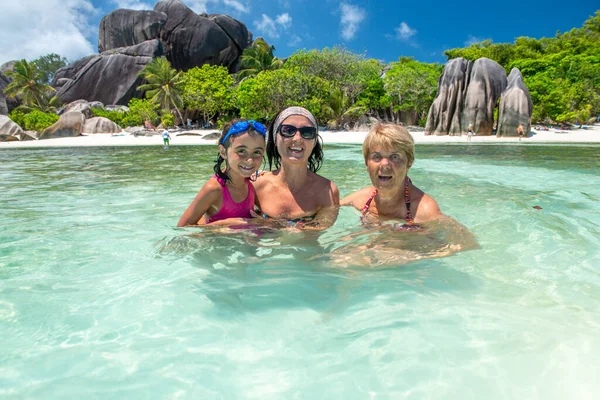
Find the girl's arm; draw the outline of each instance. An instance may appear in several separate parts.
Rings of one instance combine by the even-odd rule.
[[[179,227],[190,225],[197,225],[203,216],[210,208],[212,206],[222,202],[222,193],[221,186],[217,180],[213,178],[210,178],[198,193],[192,202],[183,213],[177,225]]]

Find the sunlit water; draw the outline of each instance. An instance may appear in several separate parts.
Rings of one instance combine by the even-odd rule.
[[[203,230],[173,228],[182,212],[211,173],[214,147],[158,147],[1,150],[0,155],[0,222],[0,398],[63,398],[308,399],[318,398],[361,399],[597,399],[600,394],[600,146],[434,145],[417,147],[417,159],[410,175],[414,183],[436,199],[443,210],[474,232],[481,248],[442,258],[422,260],[377,268],[331,265],[325,256],[352,233],[360,235],[357,211],[344,208],[335,226],[319,237],[296,232],[235,232],[229,235]],[[343,196],[369,183],[358,145],[325,146],[326,161],[320,173],[336,182]]]

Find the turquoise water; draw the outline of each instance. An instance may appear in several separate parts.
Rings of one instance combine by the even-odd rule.
[[[410,175],[417,186],[434,196],[443,210],[474,232],[482,248],[445,257],[374,268],[331,266],[322,255],[348,239],[347,232],[360,233],[356,212],[344,207],[336,224],[322,236],[293,232],[236,232],[227,236],[207,230],[174,228],[180,215],[211,172],[214,148],[192,146],[108,148],[24,149],[0,150],[2,206],[0,213],[0,398],[74,398],[283,399],[294,398],[395,399],[596,399],[600,390],[600,205],[600,146],[418,145],[417,159]],[[358,145],[328,146],[322,174],[336,182],[343,196],[369,183]]]

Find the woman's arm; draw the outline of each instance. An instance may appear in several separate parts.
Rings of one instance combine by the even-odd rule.
[[[306,228],[321,229],[325,229],[331,227],[336,221],[339,211],[340,201],[338,188],[333,182],[329,182],[329,186],[328,191],[325,192],[323,196],[323,205],[315,215],[315,226],[311,227],[309,222]]]
[[[198,193],[192,202],[183,213],[177,225],[179,227],[190,225],[197,225],[203,216],[211,207],[221,201],[222,193],[221,187],[217,180],[211,177]]]

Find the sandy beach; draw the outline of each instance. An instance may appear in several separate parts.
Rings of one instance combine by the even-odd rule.
[[[0,149],[11,148],[69,147],[118,146],[139,146],[164,145],[158,130],[153,136],[135,136],[124,131],[120,134],[84,134],[78,137],[25,141],[0,142]],[[600,125],[595,125],[585,129],[578,129],[566,131],[558,130],[537,131],[532,130],[530,136],[521,140],[520,144],[541,144],[545,143],[556,144],[600,143]],[[207,140],[202,137],[218,131],[210,130],[199,130],[179,131],[171,130],[171,145],[215,145],[216,139]],[[322,131],[320,134],[325,144],[348,143],[361,144],[368,132],[338,131]],[[416,144],[426,144],[467,143],[467,136],[426,136],[423,131],[410,130]],[[494,136],[476,136],[472,136],[471,144],[486,143],[519,143],[519,137],[501,138]]]

